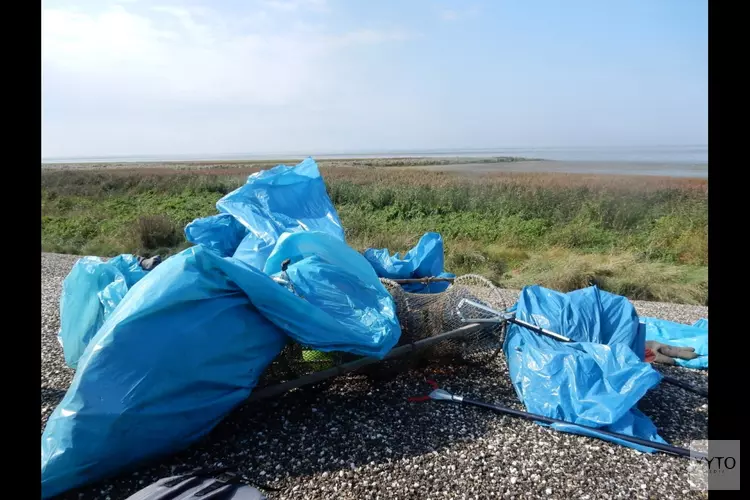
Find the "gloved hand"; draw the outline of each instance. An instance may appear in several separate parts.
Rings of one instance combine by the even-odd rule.
[[[676,358],[686,360],[690,360],[698,357],[693,347],[680,347],[672,346],[653,341],[646,341],[646,362],[650,363],[654,362],[669,365],[676,365]]]

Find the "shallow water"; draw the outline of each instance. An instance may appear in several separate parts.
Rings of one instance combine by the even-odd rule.
[[[610,148],[598,147],[570,148],[505,148],[405,150],[330,152],[280,152],[267,154],[245,153],[223,154],[178,154],[114,156],[93,157],[43,158],[42,163],[93,163],[146,162],[232,160],[258,160],[303,158],[309,156],[319,159],[354,158],[432,157],[476,157],[509,156],[553,160],[583,162],[596,161],[615,162],[708,164],[708,146],[657,146],[651,147]]]
[[[460,172],[470,174],[483,174],[495,172],[528,172],[551,173],[595,174],[640,175],[672,177],[707,178],[708,174],[707,165],[683,163],[620,161],[600,161],[591,160],[587,161],[529,161],[498,163],[471,163],[417,167],[409,168],[421,168],[436,171],[445,171]]]

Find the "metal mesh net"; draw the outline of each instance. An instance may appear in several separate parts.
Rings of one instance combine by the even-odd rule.
[[[380,279],[394,300],[402,334],[396,347],[416,343],[427,338],[458,329],[466,324],[459,313],[459,305],[462,299],[469,299],[496,310],[507,309],[507,304],[498,288],[485,278],[477,275],[464,275],[456,278],[445,291],[438,293],[409,293],[393,280]],[[461,361],[473,363],[482,363],[497,353],[502,344],[505,324],[483,323],[482,328],[458,337],[450,338],[414,352],[406,357],[381,362],[361,370],[369,373],[406,367],[419,359]],[[287,345],[265,372],[258,387],[266,387],[283,382],[301,378],[360,359],[359,356],[341,352],[323,353],[292,342]],[[470,316],[476,318],[483,314],[489,318],[489,313],[472,307]]]

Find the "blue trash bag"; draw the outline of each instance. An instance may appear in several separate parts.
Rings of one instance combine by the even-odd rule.
[[[208,432],[234,407],[246,398],[264,369],[285,344],[285,335],[253,308],[245,294],[217,264],[221,257],[201,247],[193,247],[164,261],[133,287],[90,342],[79,362],[79,367],[65,397],[50,417],[42,437],[42,491],[45,498],[105,477],[145,460],[182,449]]]
[[[401,279],[435,277],[450,278],[456,275],[444,272],[444,254],[443,241],[441,235],[435,232],[428,232],[422,236],[417,244],[402,257],[398,253],[391,255],[388,249],[367,249],[364,253],[365,257],[375,270],[379,277],[394,279]],[[448,288],[450,282],[436,282],[428,284],[417,283],[401,285],[405,291],[413,293],[436,293],[444,291]]]
[[[707,330],[708,328],[708,319],[706,318],[702,318],[698,320],[691,326],[702,328]]]
[[[269,170],[256,173],[249,176],[245,185],[228,194],[218,201],[216,205],[219,211],[231,215],[249,231],[234,251],[234,257],[261,270],[266,259],[273,249],[278,238],[285,232],[312,231],[325,232],[345,241],[344,230],[337,213],[326,191],[325,185],[315,161],[310,157],[295,166],[279,165]]]
[[[317,245],[330,249],[312,257],[296,251],[275,253],[281,259],[303,257],[286,270],[295,287],[305,292],[302,299],[256,268],[198,245],[167,259],[134,286],[90,342],[80,360],[72,385],[50,418],[42,436],[42,486],[44,499],[111,475],[143,462],[179,451],[209,432],[229,411],[247,398],[265,368],[283,348],[287,335],[317,350],[336,348],[351,353],[383,357],[398,340],[400,333],[393,302],[384,287],[376,287],[363,256],[358,262],[344,251],[345,244],[325,234],[326,240]],[[347,271],[326,261],[327,255],[344,254],[343,261],[354,264]],[[316,233],[306,233],[307,243],[314,247]],[[293,239],[288,248],[298,248]]]
[[[515,324],[509,324],[503,348],[506,355],[511,379],[517,394],[529,412],[578,424],[664,443],[650,419],[636,409],[636,405],[645,393],[661,381],[661,375],[645,362],[645,339],[634,308],[626,298],[602,291],[594,286],[565,294],[537,286],[523,288],[518,302],[512,309],[518,318],[570,338],[575,342],[565,343],[542,336]],[[553,424],[553,428],[563,431],[591,435],[646,451],[653,451],[571,425]]]
[[[75,368],[88,343],[106,319],[117,306],[129,289],[149,272],[142,269],[134,255],[122,254],[106,261],[98,257],[83,257],[77,261],[63,283],[60,305],[61,326],[58,335],[58,339],[62,346],[66,363],[70,368]]]
[[[264,270],[267,274],[288,279],[296,293],[304,297],[299,306],[299,314],[286,314],[272,320],[286,329],[301,344],[314,347],[320,351],[345,351],[361,355],[382,358],[394,347],[400,337],[400,328],[393,299],[381,283],[375,272],[364,257],[336,237],[326,233],[311,231],[283,234],[265,264]],[[290,263],[285,273],[281,272],[283,262],[288,259]],[[276,313],[276,309],[267,311],[269,317]],[[309,326],[319,325],[320,332]],[[289,322],[298,322],[293,329]]]
[[[645,337],[647,341],[656,341],[661,343],[679,347],[692,347],[700,357],[690,360],[676,359],[676,365],[696,369],[708,369],[708,320],[704,318],[699,320],[692,325],[688,325],[650,317],[641,317],[641,328],[645,330]]]
[[[190,223],[185,228],[185,235],[187,240],[197,245],[202,245],[207,247],[218,253],[225,258],[233,255],[240,243],[249,231],[232,215],[223,213],[207,217],[196,219]]]

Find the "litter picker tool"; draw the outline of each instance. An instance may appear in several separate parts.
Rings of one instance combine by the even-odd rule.
[[[461,299],[457,307],[457,314],[462,321],[466,323],[500,323],[507,322],[521,326],[539,335],[547,337],[560,342],[569,343],[574,342],[574,340],[549,330],[519,319],[515,317],[515,314],[504,311],[498,311],[471,299]],[[662,380],[665,382],[702,396],[708,398],[708,392],[672,377],[662,374]],[[473,318],[466,314],[473,309]]]
[[[578,424],[510,408],[503,405],[496,405],[466,398],[462,396],[453,394],[445,390],[438,388],[436,381],[426,380],[434,389],[427,395],[408,398],[412,402],[417,402],[431,400],[455,402],[492,410],[506,415],[546,424],[562,424],[574,428],[591,431],[601,435],[660,451],[666,453],[679,456],[698,459],[705,458],[705,454],[683,448],[613,432]],[[595,437],[590,433],[583,433],[588,436]]]

